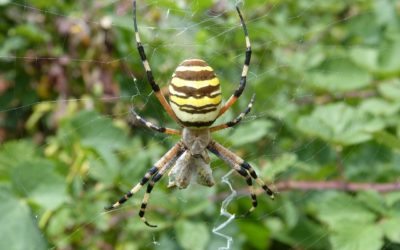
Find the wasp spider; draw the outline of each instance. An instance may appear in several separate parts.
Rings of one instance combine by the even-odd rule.
[[[249,188],[252,200],[252,206],[249,211],[253,211],[257,205],[257,199],[252,185],[252,180],[256,181],[270,197],[274,199],[274,194],[258,176],[252,167],[244,160],[211,138],[210,133],[237,125],[251,109],[254,101],[254,94],[244,112],[231,121],[221,125],[211,126],[217,118],[232,106],[241,95],[245,87],[251,55],[250,39],[242,15],[238,6],[236,8],[245,35],[246,49],[244,64],[239,85],[233,95],[222,105],[222,101],[220,83],[213,70],[205,61],[198,59],[189,59],[182,62],[173,73],[169,88],[169,103],[160,91],[159,85],[155,82],[152,72],[139,36],[136,18],[136,1],[133,0],[133,16],[135,35],[138,51],[147,75],[148,80],[156,96],[166,111],[183,129],[179,130],[157,126],[145,120],[132,110],[133,114],[140,123],[153,130],[164,134],[179,135],[183,138],[165,154],[145,175],[142,180],[115,203],[104,209],[111,210],[120,206],[147,184],[147,189],[142,201],[139,216],[145,224],[151,227],[156,227],[148,223],[144,216],[150,194],[154,186],[168,170],[169,172],[169,187],[187,188],[193,175],[198,183],[205,186],[210,186],[214,185],[210,161],[207,150],[211,152],[224,161],[239,174],[244,177]]]

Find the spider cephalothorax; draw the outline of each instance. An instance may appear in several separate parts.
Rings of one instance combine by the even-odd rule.
[[[105,209],[109,211],[118,207],[147,184],[147,189],[142,201],[139,213],[140,217],[146,225],[154,227],[144,217],[149,197],[155,183],[159,181],[164,174],[169,171],[169,187],[176,186],[180,188],[187,188],[193,175],[199,184],[207,186],[214,186],[208,150],[224,161],[239,174],[245,178],[250,190],[252,205],[249,212],[253,211],[257,205],[257,199],[253,187],[253,180],[257,182],[272,199],[274,194],[257,175],[253,168],[244,160],[211,138],[211,133],[237,125],[251,109],[254,101],[254,94],[245,111],[233,120],[223,124],[211,126],[217,118],[232,106],[241,95],[245,87],[251,55],[250,39],[240,10],[236,7],[244,32],[246,44],[246,50],[244,63],[239,86],[225,104],[221,105],[222,99],[219,81],[211,67],[201,59],[189,59],[184,61],[178,66],[173,75],[169,87],[169,104],[161,93],[159,85],[155,81],[143,47],[141,43],[136,20],[136,1],[134,0],[133,5],[135,37],[139,54],[146,72],[147,78],[156,96],[166,111],[183,129],[179,130],[157,126],[145,120],[132,110],[133,114],[138,121],[150,129],[161,133],[182,136],[181,140],[176,144],[158,161],[147,172],[141,181],[137,184],[114,204]]]

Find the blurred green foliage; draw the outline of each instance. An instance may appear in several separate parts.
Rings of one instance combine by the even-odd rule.
[[[147,215],[149,221],[159,225],[156,229],[147,228],[137,216],[142,193],[134,197],[119,210],[103,214],[103,207],[112,203],[141,178],[147,169],[176,142],[177,138],[154,134],[132,121],[129,109],[133,104],[144,117],[160,124],[177,127],[164,113],[145,80],[145,74],[135,48],[130,1],[18,1],[0,0],[0,149],[0,249],[216,249],[226,242],[210,231],[225,219],[219,216],[220,203],[229,193],[229,189],[218,180],[229,170],[221,161],[214,159],[213,164],[217,185],[211,189],[193,184],[186,190],[167,190],[165,179],[157,185],[151,197]],[[231,119],[246,106],[252,93],[257,93],[256,105],[248,118],[239,127],[217,133],[215,137],[254,165],[262,178],[276,186],[286,181],[321,184],[310,189],[288,186],[272,202],[264,195],[259,195],[259,206],[252,215],[233,222],[223,231],[234,238],[233,249],[290,249],[391,250],[400,249],[400,190],[380,194],[373,185],[369,190],[340,191],[322,185],[328,181],[385,184],[398,183],[400,173],[400,3],[394,0],[257,1],[246,0],[242,8],[252,42],[253,54],[247,89],[241,99],[219,122]],[[244,37],[232,1],[189,1],[151,0],[138,2],[138,15],[142,38],[157,80],[164,88],[173,70],[183,59],[197,57],[207,60],[220,76],[226,99],[238,84],[245,51]],[[233,186],[243,194],[229,205],[229,210],[237,214],[245,213],[250,204],[245,183],[240,177],[232,176]]]

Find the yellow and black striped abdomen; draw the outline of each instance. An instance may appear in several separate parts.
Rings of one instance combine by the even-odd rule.
[[[197,128],[208,127],[214,122],[217,117],[221,107],[221,101],[222,99],[219,81],[211,67],[207,65],[207,63],[199,59],[190,59],[182,62],[177,68],[172,76],[171,82],[169,86],[169,90],[170,96],[169,101],[174,112],[180,121],[184,126]]]

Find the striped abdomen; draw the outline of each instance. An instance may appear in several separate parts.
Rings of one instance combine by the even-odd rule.
[[[182,62],[177,68],[172,76],[171,82],[169,86],[169,90],[170,96],[169,101],[174,112],[184,126],[198,128],[210,126],[217,117],[221,107],[221,91],[219,81],[211,67],[207,65],[207,63],[199,59],[190,59]]]

